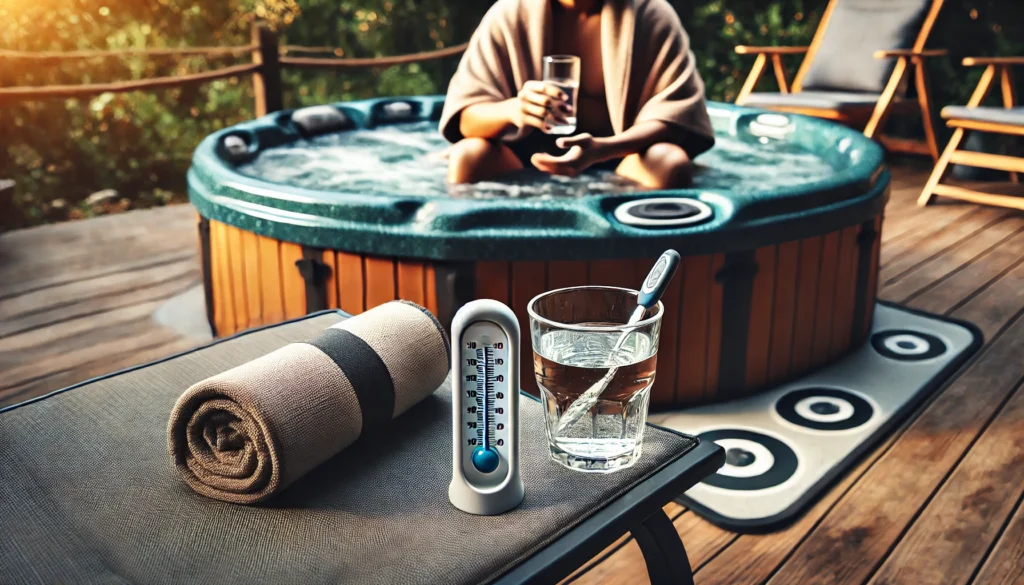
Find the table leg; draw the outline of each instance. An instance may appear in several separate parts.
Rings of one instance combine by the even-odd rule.
[[[671,521],[663,510],[659,510],[641,523],[630,530],[641,550],[646,563],[651,585],[693,585],[693,573],[682,542]]]

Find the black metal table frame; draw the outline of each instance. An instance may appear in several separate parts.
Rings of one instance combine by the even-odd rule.
[[[693,585],[693,574],[682,540],[662,508],[679,495],[721,467],[725,460],[724,450],[713,443],[707,442],[698,444],[690,451],[667,465],[495,581],[493,585],[506,585],[536,583],[556,583],[570,574],[599,553],[627,531],[631,533],[642,551],[651,585]]]

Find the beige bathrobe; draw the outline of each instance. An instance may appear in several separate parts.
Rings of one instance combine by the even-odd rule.
[[[695,57],[689,46],[689,39],[676,13],[666,0],[604,0],[601,17],[602,68],[611,123],[616,135],[635,124],[656,120],[664,122],[675,130],[670,141],[683,147],[692,158],[714,145],[714,137],[706,107],[703,82],[697,70]],[[473,36],[448,89],[439,129],[450,143],[463,139],[459,126],[459,113],[473,104],[504,100],[516,96],[526,81],[542,79],[542,57],[551,52],[553,34],[551,0],[498,0],[485,15]],[[528,127],[511,132],[502,139],[509,141],[519,140],[534,130]]]

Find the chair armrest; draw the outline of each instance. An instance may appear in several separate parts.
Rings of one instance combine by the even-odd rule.
[[[808,47],[793,47],[771,46],[748,46],[740,45],[735,47],[736,54],[767,54],[790,55],[801,54],[807,52]]]
[[[963,59],[962,64],[968,67],[974,66],[997,65],[1024,65],[1024,56],[1016,56],[1014,57],[967,57]]]
[[[933,57],[948,55],[948,50],[944,49],[924,49],[916,51],[912,49],[891,49],[889,50],[878,50],[873,53],[874,58],[878,59],[882,59],[894,57]]]

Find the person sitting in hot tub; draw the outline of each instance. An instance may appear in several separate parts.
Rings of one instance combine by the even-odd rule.
[[[474,33],[449,86],[440,122],[440,131],[453,146],[449,154],[449,182],[472,183],[524,168],[528,163],[547,173],[573,176],[590,167],[610,169],[649,188],[670,188],[686,184],[690,178],[692,159],[714,145],[714,137],[706,106],[704,87],[688,37],[674,9],[664,0],[497,0]],[[570,113],[565,92],[542,81],[544,55],[579,55],[580,75],[576,134],[558,137],[548,133],[554,125],[565,124]]]

